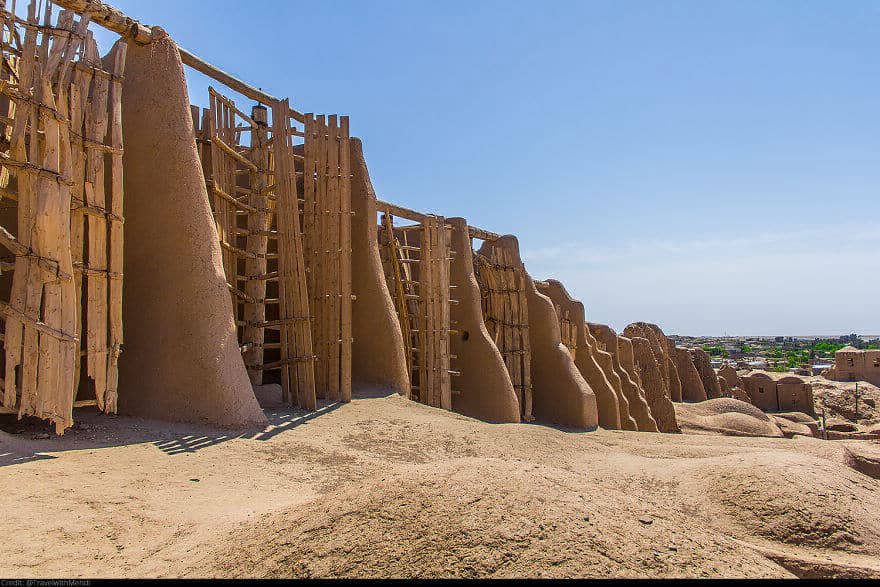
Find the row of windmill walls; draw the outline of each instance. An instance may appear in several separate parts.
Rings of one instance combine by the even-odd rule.
[[[395,391],[414,401],[492,422],[540,422],[580,429],[605,428],[677,432],[671,400],[689,399],[669,364],[676,353],[656,326],[635,324],[622,337],[606,326],[587,323],[584,308],[558,281],[536,281],[526,272],[515,236],[494,234],[469,226],[464,218],[422,213],[378,200],[372,186],[360,139],[350,137],[348,117],[300,114],[283,99],[262,103],[240,98],[220,80],[201,98],[189,95],[179,48],[158,26],[148,29],[99,3],[57,0],[80,10],[51,13],[52,3],[31,1],[26,19],[4,9],[2,89],[3,126],[1,244],[12,254],[0,264],[4,338],[3,411],[53,420],[59,433],[73,423],[73,407],[92,405],[109,412],[239,427],[266,424],[254,390],[276,383],[289,406],[307,410],[351,399],[352,389]],[[124,35],[102,59],[87,27],[92,12]]]

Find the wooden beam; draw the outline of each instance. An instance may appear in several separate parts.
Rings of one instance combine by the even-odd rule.
[[[139,44],[149,44],[152,39],[152,29],[127,16],[117,9],[99,0],[53,0],[54,4],[81,14],[89,15],[92,21]],[[252,86],[225,72],[178,45],[178,50],[184,64],[222,83],[231,89],[253,100],[269,105],[279,103],[279,99]],[[304,115],[290,108],[290,116],[300,122],[304,121]]]
[[[477,227],[468,226],[468,233],[471,238],[476,238],[482,240],[489,241],[493,241],[499,239],[500,235],[485,230]]]
[[[428,215],[387,202],[379,200],[377,200],[377,210],[405,219],[417,222],[422,222],[429,217]]]
[[[129,38],[140,44],[148,44],[151,40],[151,29],[126,16],[119,10],[98,0],[53,0],[54,4],[66,9],[72,10],[80,14],[89,15],[92,21],[112,31]]]
[[[395,216],[417,222],[423,222],[429,215],[388,202],[377,199],[377,210]],[[476,227],[468,226],[468,233],[471,238],[477,238],[482,240],[493,241],[499,239],[501,235]]]

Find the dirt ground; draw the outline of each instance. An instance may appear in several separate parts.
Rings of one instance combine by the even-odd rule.
[[[880,481],[847,466],[843,453],[848,441],[598,431],[582,434],[532,424],[492,425],[392,396],[373,395],[307,415],[278,409],[266,410],[271,423],[265,430],[241,435],[215,429],[77,412],[78,426],[60,438],[42,438],[42,423],[0,421],[9,434],[0,432],[0,486],[5,511],[0,523],[4,544],[0,575],[26,577],[408,577],[880,577]]]

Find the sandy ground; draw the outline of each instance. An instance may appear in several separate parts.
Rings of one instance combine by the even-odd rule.
[[[848,467],[844,455],[848,441],[639,433],[616,431],[576,433],[538,425],[491,425],[392,396],[360,398],[307,415],[268,409],[269,428],[241,436],[213,429],[78,412],[79,426],[60,438],[38,438],[41,424],[4,424],[17,434],[0,433],[0,487],[4,504],[2,576],[43,577],[282,577],[286,576],[631,577],[705,577],[880,576],[880,481]]]

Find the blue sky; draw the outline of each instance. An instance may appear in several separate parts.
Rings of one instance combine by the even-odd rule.
[[[589,319],[621,329],[633,320],[655,321],[669,334],[880,334],[880,220],[877,200],[880,176],[880,2],[811,0],[496,2],[354,1],[290,2],[202,0],[115,0],[114,5],[145,23],[162,25],[182,46],[269,93],[288,97],[299,111],[350,114],[353,134],[361,137],[378,196],[420,210],[467,218],[471,224],[518,236],[526,266],[535,278],[557,277],[586,305]],[[205,104],[207,79],[189,75],[192,102]]]

